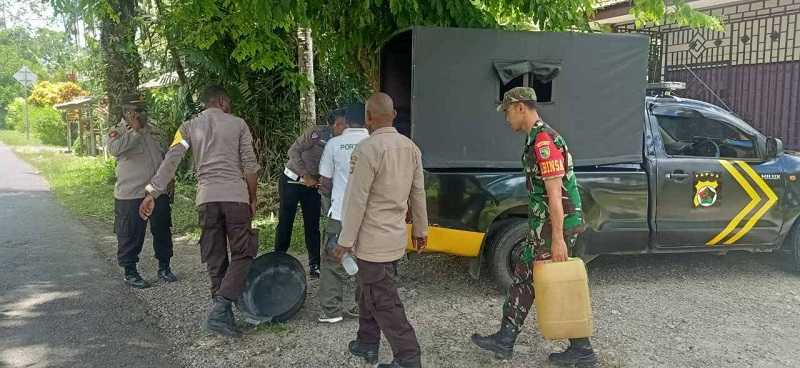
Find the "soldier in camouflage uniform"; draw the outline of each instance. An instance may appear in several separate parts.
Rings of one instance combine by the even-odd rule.
[[[471,340],[481,348],[494,352],[496,357],[503,359],[511,358],[516,338],[533,303],[534,294],[532,286],[532,267],[535,260],[565,261],[584,225],[581,209],[581,201],[573,168],[572,158],[563,137],[540,119],[536,107],[536,95],[533,89],[526,87],[516,87],[507,92],[498,110],[504,110],[509,125],[515,132],[528,134],[522,158],[522,162],[527,179],[527,188],[529,192],[529,231],[524,245],[515,248],[512,252],[513,268],[512,283],[503,307],[503,317],[500,331],[490,336],[473,335]],[[588,337],[570,340],[570,347],[564,352],[551,354],[548,359],[552,363],[570,366],[593,367],[597,360]],[[551,193],[562,200],[551,200]],[[550,218],[564,219],[553,223]]]

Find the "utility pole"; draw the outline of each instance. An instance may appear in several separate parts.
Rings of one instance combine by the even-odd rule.
[[[26,128],[26,140],[30,141],[30,124],[29,119],[28,104],[27,99],[28,101],[29,89],[27,88],[25,89],[24,108],[24,117]]]

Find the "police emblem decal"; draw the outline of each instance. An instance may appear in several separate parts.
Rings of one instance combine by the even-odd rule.
[[[704,208],[713,206],[719,203],[718,202],[721,188],[719,181],[720,174],[711,172],[695,173],[693,204],[694,208]]]

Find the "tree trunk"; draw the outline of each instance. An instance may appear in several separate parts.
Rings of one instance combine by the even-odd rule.
[[[171,31],[165,28],[164,34],[167,44],[168,51],[171,55],[179,80],[181,86],[187,88],[189,85],[187,76],[182,62],[180,59]],[[162,0],[155,0],[155,3],[159,19],[165,19],[164,6]],[[189,95],[189,101],[191,105],[191,95]]]
[[[126,97],[137,93],[140,82],[141,59],[135,42],[136,30],[135,18],[136,6],[136,0],[108,0],[108,4],[118,18],[114,19],[106,17],[101,19],[101,45],[105,63],[105,84],[108,102],[108,126],[115,126],[122,116],[122,109],[121,105]]]
[[[298,49],[298,66],[301,73],[305,76],[309,83],[308,87],[301,91],[300,100],[300,114],[301,120],[305,126],[311,126],[316,124],[316,112],[315,87],[313,54],[313,40],[310,28],[301,28],[297,29]]]

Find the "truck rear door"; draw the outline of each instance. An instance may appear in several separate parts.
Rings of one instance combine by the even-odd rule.
[[[784,193],[783,179],[774,160],[765,160],[764,137],[730,114],[709,109],[674,106],[653,107],[650,116],[651,129],[658,132],[656,169],[655,247],[665,249],[749,245],[771,245],[776,242],[782,224],[779,199]]]

